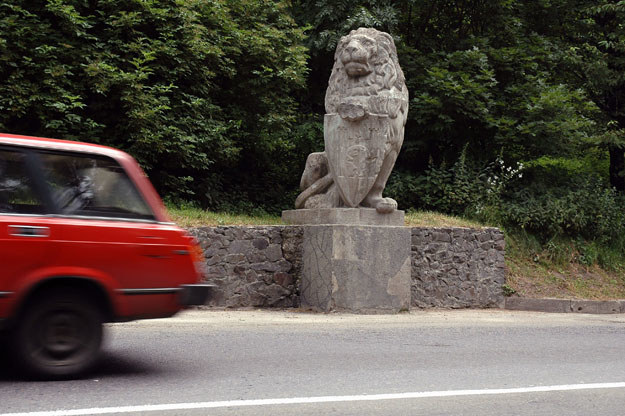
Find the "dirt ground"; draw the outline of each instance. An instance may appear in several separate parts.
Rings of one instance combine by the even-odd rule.
[[[516,292],[518,296],[533,298],[554,298],[573,299],[610,300],[625,299],[625,279],[618,272],[610,272],[603,270],[597,266],[586,267],[578,264],[571,264],[555,268],[548,268],[540,264],[534,264],[530,261],[522,262],[516,262],[512,260],[507,260],[507,285]]]

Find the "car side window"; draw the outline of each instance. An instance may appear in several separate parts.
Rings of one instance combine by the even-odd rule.
[[[60,214],[85,216],[136,219],[155,219],[153,213],[121,166],[111,158],[90,155],[51,153],[40,153],[44,175]]]
[[[26,155],[22,152],[10,150],[0,149],[0,213],[29,214],[41,214],[45,213],[44,204],[34,188],[28,171],[27,164]]]

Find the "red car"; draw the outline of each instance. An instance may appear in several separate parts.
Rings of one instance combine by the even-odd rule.
[[[209,295],[209,286],[200,284],[203,261],[202,251],[188,234],[170,221],[160,198],[135,160],[124,152],[104,146],[67,141],[0,134],[0,325],[13,352],[26,370],[43,377],[66,377],[83,372],[95,362],[100,348],[104,322],[169,317],[185,306],[204,303]]]

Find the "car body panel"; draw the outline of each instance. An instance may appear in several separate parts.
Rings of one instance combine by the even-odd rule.
[[[153,215],[148,219],[118,217],[113,218],[79,214],[63,215],[58,206],[50,205],[52,190],[46,189],[40,196],[47,211],[42,215],[29,215],[11,212],[0,212],[0,316],[0,320],[12,317],[18,310],[22,302],[36,288],[49,281],[66,278],[83,279],[94,283],[104,291],[113,310],[112,320],[126,320],[139,318],[171,316],[182,308],[177,293],[182,286],[197,284],[201,277],[192,257],[194,241],[186,232],[171,223],[161,200],[154,188],[135,160],[126,153],[109,147],[68,141],[0,134],[0,149],[22,151],[37,155],[35,159],[40,177],[44,171],[42,154],[69,155],[103,157],[112,159],[120,166]],[[48,187],[46,175],[43,179],[32,178],[37,188]]]

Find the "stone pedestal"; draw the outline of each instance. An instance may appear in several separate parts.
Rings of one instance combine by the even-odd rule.
[[[282,220],[287,223],[301,225],[324,224],[332,224],[396,226],[404,226],[405,222],[404,217],[404,211],[400,210],[396,210],[388,214],[379,214],[374,208],[323,208],[321,209],[308,209],[286,210],[282,212]]]
[[[356,225],[313,225],[304,227],[302,272],[300,286],[301,305],[325,311],[335,310],[365,313],[393,313],[409,309],[411,298],[411,266],[410,245],[411,233],[409,228],[399,227]]]
[[[399,215],[403,226],[403,212],[387,215],[377,214],[374,210],[352,209],[342,209],[284,211],[283,218],[292,222],[301,221],[318,222],[318,224],[308,224],[304,226],[300,288],[301,307],[309,307],[322,311],[345,311],[361,313],[394,313],[409,309],[411,301],[411,231],[408,227],[396,226],[363,224],[364,222],[383,223],[399,222]],[[344,224],[322,223],[339,220],[352,223]]]

